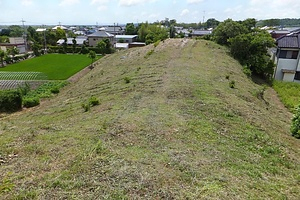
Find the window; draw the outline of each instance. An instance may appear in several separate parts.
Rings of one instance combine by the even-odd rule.
[[[296,80],[300,80],[300,71],[296,71],[294,79]]]
[[[298,55],[299,51],[293,51],[281,50],[279,53],[279,58],[293,59],[297,59],[298,57]]]

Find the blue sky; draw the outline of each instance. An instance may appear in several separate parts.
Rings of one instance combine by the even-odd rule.
[[[39,24],[55,25],[61,22],[62,25],[68,25],[79,24],[77,25],[110,24],[116,23],[123,24],[129,22],[153,22],[162,20],[166,18],[175,19],[179,22],[199,22],[203,20],[203,16],[205,16],[205,21],[210,18],[214,18],[220,21],[230,18],[234,20],[243,20],[247,18],[265,19],[272,18],[300,18],[300,0],[205,0],[0,0],[0,25],[21,24],[20,20],[24,19],[27,25]]]

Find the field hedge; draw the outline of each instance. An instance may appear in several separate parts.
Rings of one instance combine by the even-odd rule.
[[[20,91],[16,90],[2,90],[4,91],[0,91],[0,112],[14,112],[22,109],[22,95]]]

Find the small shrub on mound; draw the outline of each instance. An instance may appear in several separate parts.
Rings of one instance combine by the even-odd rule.
[[[296,138],[300,139],[300,105],[298,105],[298,108],[297,106],[296,111],[293,117],[292,121],[291,130],[292,136],[294,136]]]
[[[54,87],[50,89],[51,93],[56,94],[58,94],[60,92],[58,87]]]
[[[91,98],[90,96],[89,103],[92,107],[93,106],[99,105],[100,103],[99,99],[95,98],[97,97],[92,96]]]
[[[235,87],[235,81],[233,80],[229,82],[229,87],[234,89]]]
[[[0,91],[0,112],[14,112],[22,109],[22,95],[20,91],[16,90],[3,90],[5,91]]]
[[[99,98],[98,100],[97,98],[93,96],[89,98],[87,103],[84,103],[81,105],[85,112],[89,111],[91,107],[95,106],[100,104]]]
[[[40,99],[37,97],[31,97],[33,98],[29,98],[23,99],[23,106],[27,108],[33,107],[39,105],[40,103]]]

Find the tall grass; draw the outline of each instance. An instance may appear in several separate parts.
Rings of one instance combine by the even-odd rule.
[[[293,113],[297,105],[299,105],[300,101],[300,83],[290,82],[274,81],[273,83],[273,87],[278,94],[278,95],[280,99],[287,108]]]

